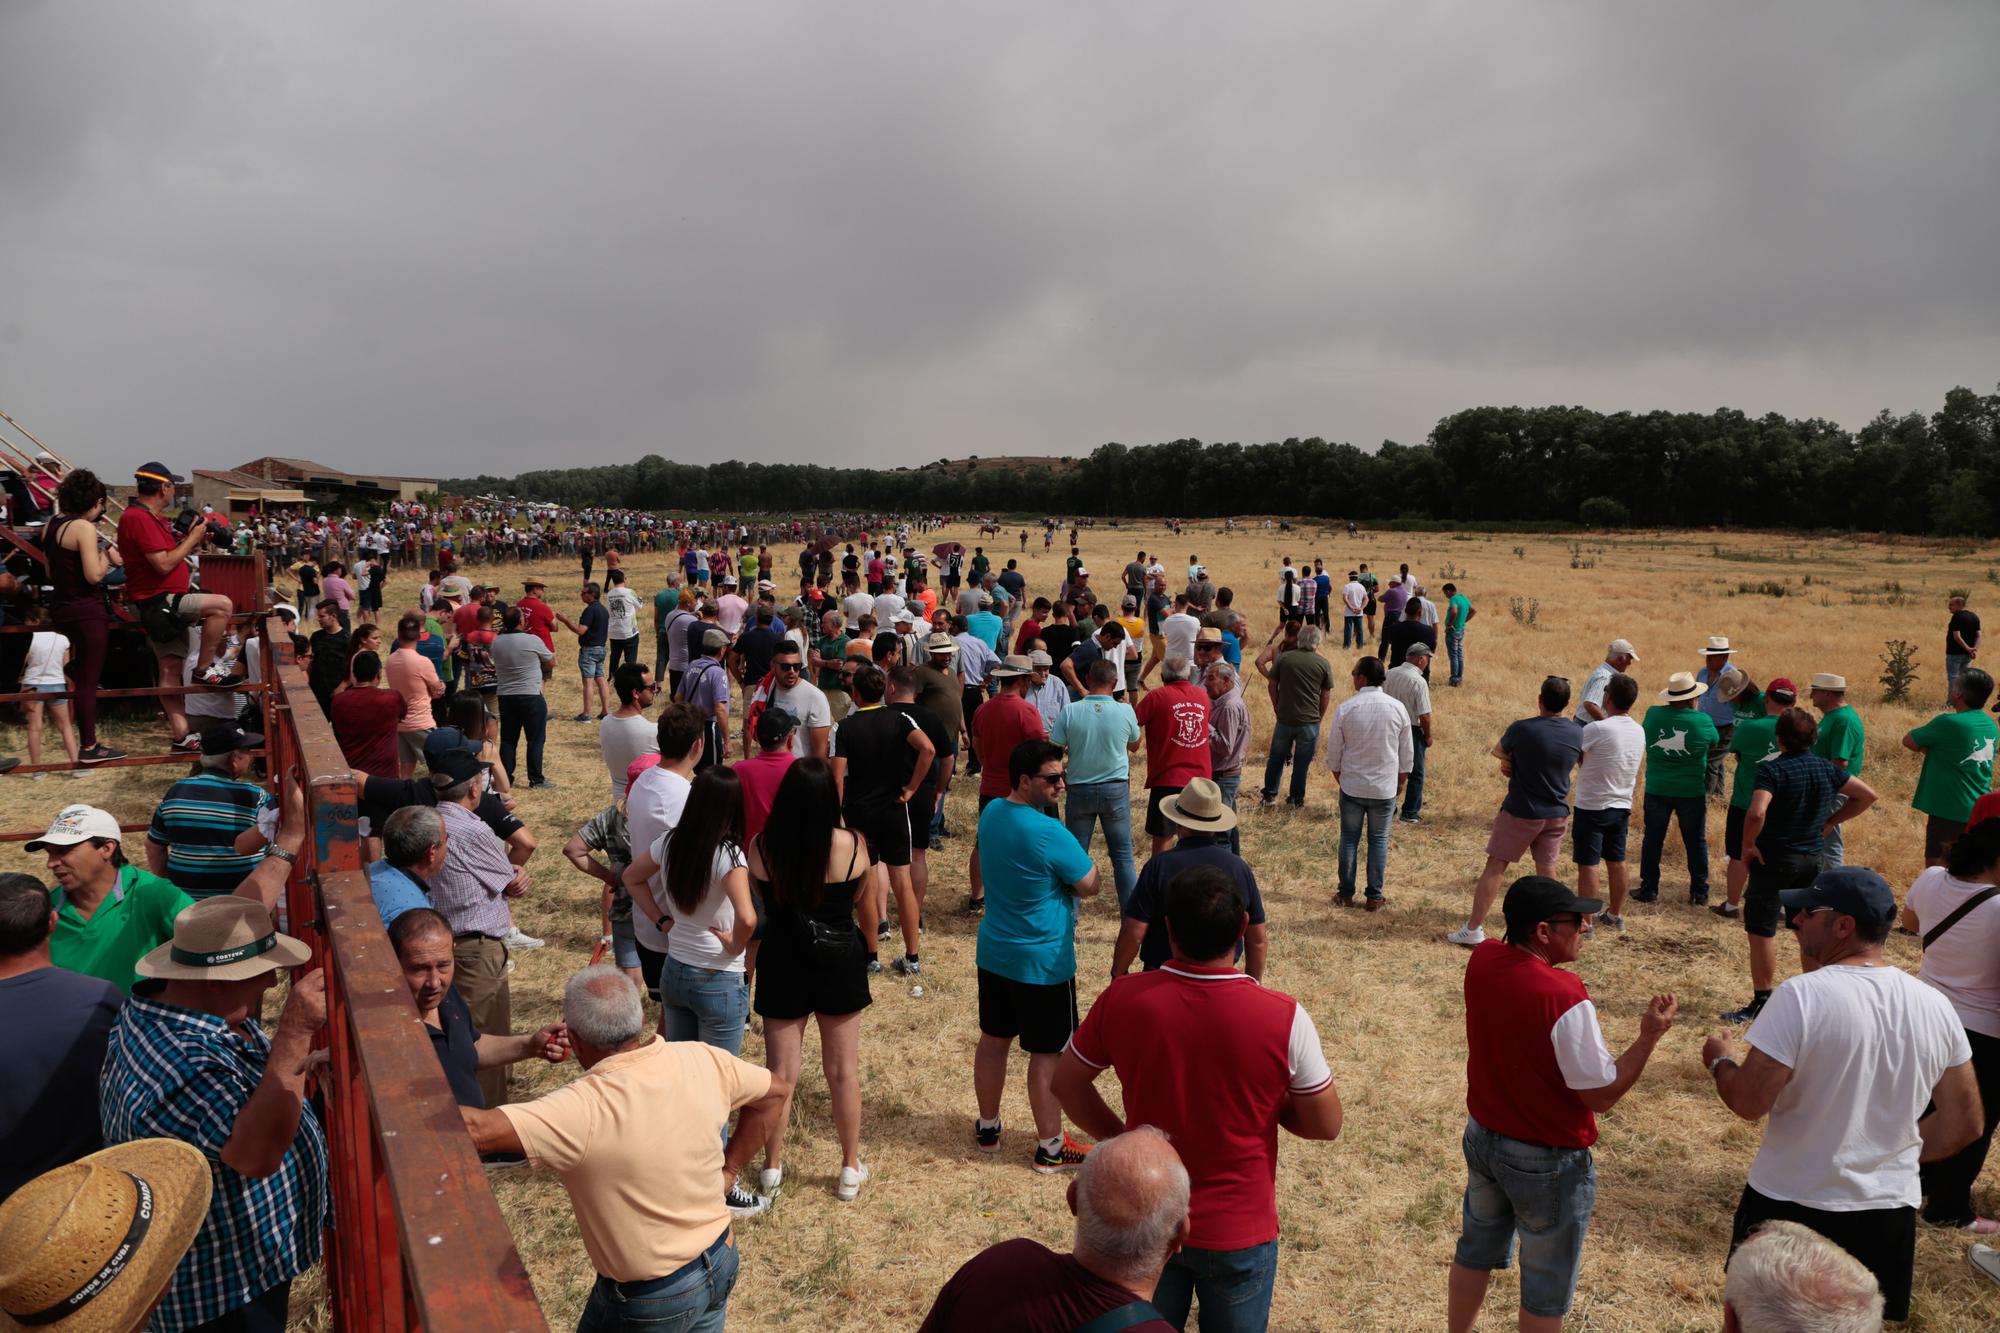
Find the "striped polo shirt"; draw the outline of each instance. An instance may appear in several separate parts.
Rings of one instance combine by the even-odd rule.
[[[149,842],[167,848],[166,877],[196,899],[232,893],[262,861],[263,848],[241,855],[235,849],[236,838],[254,826],[261,811],[273,802],[264,787],[206,771],[175,783],[157,806],[147,836]]]

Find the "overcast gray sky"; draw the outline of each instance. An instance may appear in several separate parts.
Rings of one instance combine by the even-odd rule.
[[[1785,412],[1860,425],[1879,408],[1934,410],[1953,383],[1991,392],[2000,375],[1999,5],[1848,4],[974,3],[208,3],[0,1],[0,405],[70,456],[116,474],[155,454],[181,469],[290,453],[356,469],[451,475],[663,455],[893,464],[968,454],[1083,453],[1109,439],[1422,439],[1440,415],[1484,402]]]

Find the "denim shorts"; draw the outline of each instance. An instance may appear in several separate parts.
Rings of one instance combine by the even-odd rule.
[[[31,687],[37,694],[60,694],[70,689],[66,681],[57,683],[37,683]]]
[[[1508,1268],[1517,1233],[1520,1241],[1520,1307],[1530,1315],[1558,1319],[1570,1310],[1595,1194],[1594,1167],[1590,1150],[1557,1148],[1520,1141],[1495,1133],[1469,1117],[1462,1144],[1469,1173],[1462,1208],[1462,1226],[1453,1261],[1463,1268],[1481,1272]]]
[[[1577,866],[1594,866],[1604,861],[1620,864],[1626,860],[1626,845],[1630,808],[1611,808],[1595,811],[1578,808],[1574,811],[1572,819],[1574,858]]]
[[[622,969],[640,969],[641,963],[635,931],[631,918],[614,920],[611,927],[612,952],[616,965]]]
[[[603,678],[606,674],[607,647],[602,645],[591,647],[580,647],[579,652],[579,670],[582,677],[589,678]]]

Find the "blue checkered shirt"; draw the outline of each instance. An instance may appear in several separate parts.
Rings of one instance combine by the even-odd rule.
[[[297,1136],[273,1176],[249,1179],[223,1163],[220,1154],[265,1070],[272,1042],[253,1023],[247,1036],[219,1018],[134,995],[111,1030],[100,1098],[106,1146],[148,1137],[168,1137],[192,1144],[209,1159],[214,1189],[207,1218],[148,1326],[157,1333],[171,1333],[216,1319],[311,1267],[320,1257],[323,1230],[332,1224],[325,1136],[309,1106],[302,1110]]]

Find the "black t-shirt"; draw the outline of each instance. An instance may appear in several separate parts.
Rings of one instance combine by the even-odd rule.
[[[476,1043],[478,1036],[465,1003],[454,986],[447,989],[439,1005],[438,1019],[441,1027],[425,1026],[457,1105],[483,1109],[485,1105],[478,1078]]]
[[[1072,1333],[1100,1316],[1133,1303],[1132,1293],[1089,1271],[1071,1255],[1054,1253],[1033,1240],[1021,1238],[998,1243],[970,1259],[944,1285],[918,1333]],[[1131,1333],[1169,1333],[1173,1326],[1157,1317],[1127,1326]]]
[[[320,591],[319,573],[317,567],[308,562],[300,565],[297,571],[301,595],[317,596]]]
[[[321,630],[314,632],[307,644],[311,659],[308,671],[309,685],[325,708],[333,691],[347,676],[350,648],[350,638],[345,632]]]
[[[1972,647],[1977,648],[1980,629],[1980,618],[1968,608],[1952,613],[1949,624],[1946,651],[1947,656],[1964,656],[1964,652],[1952,638],[1953,633],[1960,636]]]
[[[773,626],[761,626],[745,630],[734,645],[744,664],[744,680],[753,684],[763,679],[777,650],[784,642],[784,638]]]
[[[1436,635],[1434,630],[1420,621],[1407,619],[1396,622],[1389,627],[1386,635],[1390,650],[1388,666],[1392,668],[1403,663],[1410,645],[1419,641],[1436,650]]]
[[[953,739],[947,734],[944,723],[933,711],[915,703],[892,703],[888,707],[908,718],[931,741],[936,753],[930,772],[921,783],[911,803],[912,808],[927,813],[934,810],[940,764],[950,748]]]
[[[55,967],[44,966],[0,981],[0,1026],[8,1035],[8,1073],[0,1082],[0,1201],[36,1176],[102,1148],[99,1091],[109,1032],[126,997],[110,982]]]
[[[909,783],[916,757],[908,738],[917,725],[905,714],[880,705],[860,708],[841,722],[834,732],[832,755],[846,761],[843,808],[851,814],[875,815],[898,803],[898,797]]]
[[[379,838],[385,820],[397,809],[409,805],[437,806],[437,791],[428,780],[369,777],[364,781],[362,813],[369,817],[373,834]],[[481,799],[474,812],[503,842],[524,827],[524,823],[509,810],[500,796],[489,790]]]
[[[586,648],[606,646],[608,640],[609,612],[600,601],[593,601],[584,607],[577,618],[584,632],[579,636],[579,647]]]
[[[1079,637],[1078,631],[1074,621],[1057,622],[1045,622],[1039,636],[1044,642],[1052,661],[1059,664],[1068,658]]]
[[[707,631],[711,629],[721,630],[718,623],[701,620],[698,616],[683,627],[687,645],[686,657],[690,666],[696,660],[708,654],[702,645],[702,640]],[[722,656],[719,651],[716,656]]]

